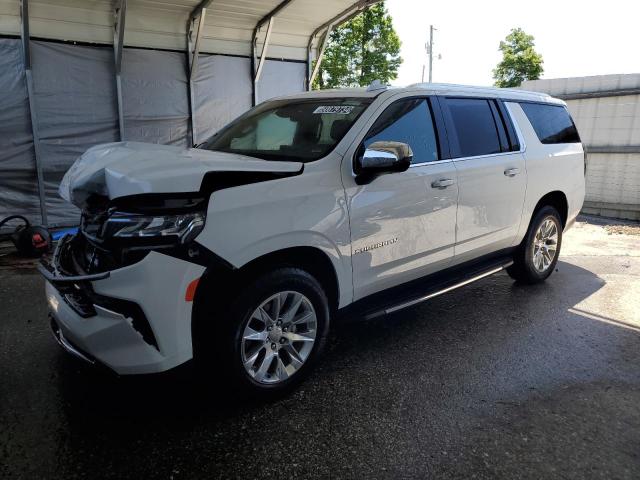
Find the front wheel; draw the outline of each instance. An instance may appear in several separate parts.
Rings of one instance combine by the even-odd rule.
[[[243,328],[239,342],[241,362],[248,377],[259,385],[273,385],[287,381],[299,372],[312,354],[318,334],[318,315],[310,299],[301,292],[294,290],[286,290],[275,293],[260,303],[243,323]]]
[[[233,384],[249,395],[266,396],[285,391],[302,381],[310,372],[324,345],[329,327],[329,310],[327,297],[320,283],[308,273],[300,269],[287,267],[273,270],[244,285],[242,291],[229,304],[223,317],[209,318],[213,322],[219,322],[220,328],[217,332],[225,332],[222,348],[204,352],[205,370],[210,372],[222,367]],[[207,339],[200,339],[199,345],[207,345]],[[217,334],[212,329],[208,329],[207,336]]]
[[[553,206],[545,206],[537,212],[532,221],[526,236],[514,256],[514,264],[507,269],[508,274],[517,281],[531,284],[544,281],[553,271],[557,263],[562,241],[562,225],[559,214]]]

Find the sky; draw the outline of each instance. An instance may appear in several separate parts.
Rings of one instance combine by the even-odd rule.
[[[511,28],[519,27],[535,37],[535,47],[544,59],[544,72],[541,78],[554,78],[621,73],[640,73],[640,0],[575,1],[541,0],[527,2],[498,0],[468,1],[386,0],[386,4],[402,43],[401,55],[404,60],[397,79],[391,84],[401,86],[421,81],[422,66],[427,63],[425,43],[428,39],[430,23],[435,26],[434,41],[434,53],[443,56],[439,60],[434,58],[433,82],[456,83],[486,86],[493,84],[492,70],[500,60],[499,43],[509,32]]]

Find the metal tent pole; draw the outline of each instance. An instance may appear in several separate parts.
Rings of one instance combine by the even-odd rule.
[[[28,0],[20,0],[21,39],[23,54],[23,63],[25,71],[33,140],[39,199],[42,225],[48,226],[45,190],[42,167],[42,159],[40,147],[40,140],[38,128],[37,113],[35,102],[31,60],[29,26]]]
[[[252,38],[251,74],[252,82],[252,105],[255,106],[258,102],[257,88],[258,84],[266,58],[271,34],[275,17],[280,12],[294,0],[285,0],[280,3],[259,21],[254,28]],[[268,22],[267,30],[264,41],[261,54],[258,61],[257,48],[257,38],[260,28]]]
[[[313,83],[320,69],[320,67],[329,38],[333,29],[333,24],[329,25],[320,42],[320,48],[318,53],[316,62],[312,70],[307,82],[307,90],[311,91]]]
[[[207,9],[213,0],[204,0],[190,13],[187,25],[187,53],[188,67],[187,71],[188,83],[188,92],[190,117],[191,145],[194,146],[197,144],[197,133],[195,119],[195,104],[194,77],[197,71],[201,41],[203,33]]]
[[[127,0],[119,0],[114,12],[114,39],[113,43],[114,49],[115,74],[119,130],[120,142],[125,140],[124,122],[123,101],[121,79],[123,48],[123,42],[124,36]]]
[[[332,18],[315,29],[309,37],[307,48],[307,90],[311,91],[313,81],[318,72],[326,46],[327,41],[332,29],[348,21],[370,6],[380,2],[382,0],[360,0],[336,15]],[[321,47],[317,59],[316,64],[312,69],[312,63],[313,43],[316,37],[325,30],[325,34],[321,41]]]

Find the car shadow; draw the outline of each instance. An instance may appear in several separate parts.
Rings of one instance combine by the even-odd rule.
[[[463,316],[457,310],[462,304],[481,302],[486,310],[495,307],[496,314],[514,316],[520,311],[534,311],[540,308],[540,300],[556,302],[555,306],[561,309],[575,311],[574,306],[603,286],[605,281],[588,270],[560,261],[556,272],[546,284],[527,285],[512,281],[504,274],[497,275],[394,314],[367,321],[357,316],[342,317],[332,327],[329,344],[320,369],[331,370],[343,364],[339,357],[358,349],[364,355],[380,354],[389,341],[401,341],[415,334],[414,330],[435,334],[448,331],[452,322],[476,324],[476,320],[487,312],[477,308]],[[248,398],[204,378],[191,362],[168,372],[149,375],[119,376],[99,368],[87,365],[61,351],[58,357],[59,387],[69,407],[69,416],[99,413],[102,417],[111,413],[120,418],[131,416],[137,419],[176,412],[183,409],[190,415],[199,416],[203,413],[225,416],[231,411],[263,405],[265,401]],[[559,291],[556,285],[569,279],[580,280],[579,288]],[[274,397],[273,402],[281,400]]]
[[[505,273],[433,299],[423,304],[386,317],[366,321],[357,316],[342,318],[332,328],[328,350],[323,361],[325,370],[331,370],[333,362],[341,365],[340,355],[356,349],[366,354],[379,354],[389,340],[398,341],[413,334],[412,329],[434,333],[445,332],[452,322],[474,322],[476,315],[481,316],[484,312],[476,310],[475,314],[462,318],[456,310],[462,303],[478,302],[496,306],[497,314],[504,315],[507,308],[510,312],[534,310],[539,307],[539,300],[560,302],[560,308],[569,309],[603,286],[605,281],[588,270],[560,261],[555,274],[548,283],[530,286],[512,282]],[[235,409],[250,408],[265,402],[245,397],[207,380],[190,363],[166,373],[150,375],[118,376],[87,365],[61,352],[58,357],[60,374],[59,379],[60,390],[69,406],[69,416],[100,412],[102,417],[111,413],[121,418],[131,415],[137,418],[154,416],[184,410],[198,416],[204,412],[224,416]],[[555,284],[580,278],[580,288],[572,288],[568,296],[564,290],[559,292]]]

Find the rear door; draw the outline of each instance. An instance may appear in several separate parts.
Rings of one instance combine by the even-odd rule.
[[[343,162],[343,179],[349,207],[352,242],[352,262],[355,299],[401,284],[445,267],[453,260],[457,192],[456,173],[452,162],[448,157],[448,147],[443,136],[444,126],[437,102],[425,97],[405,97],[398,99],[388,99],[372,117],[349,150]],[[367,146],[376,141],[391,141],[408,143],[414,153],[412,163],[407,171],[380,175],[365,185],[357,185],[353,170],[353,161]]]
[[[440,98],[448,133],[451,151],[458,179],[457,235],[455,249],[455,264],[510,247],[516,237],[521,220],[527,182],[525,162],[514,127],[502,102],[497,99],[469,97],[448,97]]]

